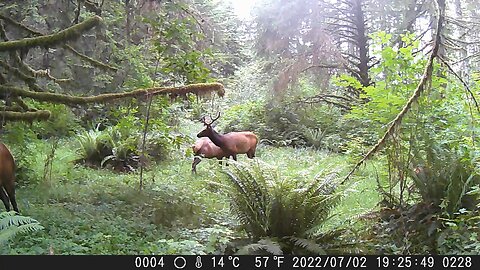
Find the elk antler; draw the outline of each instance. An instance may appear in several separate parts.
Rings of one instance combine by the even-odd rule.
[[[214,120],[211,116],[211,115],[209,116],[210,120],[209,124],[206,120],[206,116],[203,116],[200,120],[202,123],[208,126],[213,124],[213,122],[215,122],[220,116],[220,112],[218,112],[218,114],[216,118]]]
[[[214,119],[211,118],[213,117],[210,116],[211,119],[213,119],[211,120],[210,125],[214,123],[212,122],[215,122],[220,116],[220,112],[218,112],[218,114],[216,118]]]

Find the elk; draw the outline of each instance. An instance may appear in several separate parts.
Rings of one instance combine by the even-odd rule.
[[[201,122],[205,125],[205,129],[198,133],[196,137],[208,137],[214,144],[222,149],[226,157],[232,156],[233,160],[237,160],[237,154],[247,154],[248,158],[254,158],[258,140],[257,136],[252,132],[247,131],[237,132],[231,132],[224,134],[220,134],[213,129],[212,125],[220,116],[220,111],[215,119],[212,119],[210,116],[211,121],[206,123],[205,117],[202,117]]]
[[[201,158],[197,156],[201,156],[205,158],[216,158],[220,160],[220,164],[223,157],[227,157],[222,149],[214,144],[210,139],[206,137],[201,137],[203,138],[198,139],[192,147],[194,155],[195,155],[194,160],[192,164],[192,173],[196,173],[196,166],[201,162]]]
[[[17,213],[19,212],[16,201],[15,196],[15,162],[13,156],[9,150],[4,144],[0,142],[0,198],[5,206],[6,210],[10,212],[10,202]]]

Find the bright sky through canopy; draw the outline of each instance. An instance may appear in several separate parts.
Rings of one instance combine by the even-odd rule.
[[[250,13],[252,8],[254,4],[257,0],[229,0],[231,1],[237,15],[242,19],[248,19],[251,17]]]

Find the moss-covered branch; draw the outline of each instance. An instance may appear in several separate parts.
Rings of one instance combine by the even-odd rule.
[[[110,70],[115,71],[119,70],[117,68],[105,63],[103,63],[88,56],[79,52],[70,45],[64,43],[63,47],[68,50],[81,59],[89,63],[93,66],[106,70]],[[31,34],[37,36],[43,36],[43,34],[42,33],[22,24],[12,19],[7,16],[0,14],[0,19],[2,19],[10,24]]]
[[[5,111],[22,112],[24,111],[23,108],[18,105],[14,104],[16,105],[8,106],[6,106],[0,107],[0,111],[4,112]]]
[[[64,47],[65,48],[70,51],[77,56],[83,60],[98,68],[106,70],[118,71],[118,69],[117,68],[105,63],[103,63],[88,56],[79,52],[71,46],[67,44],[65,44]]]
[[[7,71],[8,71],[14,75],[18,78],[24,81],[29,87],[31,89],[35,91],[42,91],[40,87],[36,84],[36,80],[35,78],[24,73],[17,68],[15,68],[9,65],[5,62],[1,60],[0,61],[0,66],[1,66]]]
[[[6,32],[3,24],[1,20],[0,21],[0,38],[5,41],[8,41],[8,37],[6,36]]]
[[[50,116],[51,113],[48,111],[42,110],[31,112],[24,112],[6,111],[2,111],[4,110],[0,111],[0,119],[8,121],[28,121],[30,122],[36,120],[47,120]]]
[[[10,24],[16,27],[28,32],[37,36],[43,36],[43,34],[35,30],[20,23],[14,20],[9,17],[2,14],[0,14],[0,19],[1,19]]]
[[[218,83],[200,83],[198,84],[193,84],[185,86],[175,87],[159,87],[155,88],[139,89],[128,92],[120,93],[112,93],[93,96],[82,97],[60,94],[44,92],[35,92],[11,86],[0,85],[0,94],[8,94],[14,97],[26,97],[41,101],[71,105],[78,105],[92,103],[104,103],[123,98],[136,97],[142,97],[148,95],[168,95],[183,96],[189,93],[195,94],[200,96],[210,94],[211,92],[215,92],[220,96],[224,96],[224,88],[222,84]]]
[[[30,111],[30,109],[26,103],[24,103],[22,99],[18,97],[13,97],[12,100],[14,102],[19,106],[21,107],[23,111]]]
[[[0,51],[9,51],[40,46],[49,47],[69,41],[77,38],[83,33],[100,24],[102,20],[99,16],[94,16],[80,23],[63,30],[55,34],[47,35],[36,37],[10,41],[0,42]]]

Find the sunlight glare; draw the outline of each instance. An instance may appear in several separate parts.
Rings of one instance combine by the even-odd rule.
[[[256,1],[259,1],[257,0],[230,0],[235,10],[235,12],[240,18],[241,19],[247,19],[251,18],[251,11]]]

